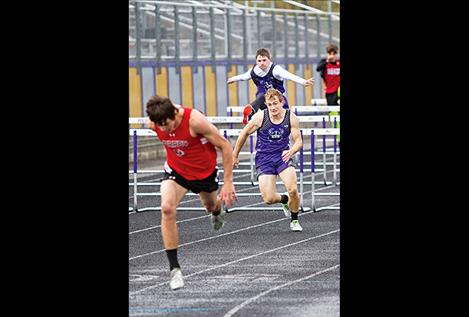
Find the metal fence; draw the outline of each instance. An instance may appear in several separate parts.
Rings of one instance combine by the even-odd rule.
[[[292,0],[282,0],[286,3],[296,3],[299,10],[279,9],[273,6],[282,1],[268,2],[272,7],[253,7],[260,1],[244,1],[244,6],[234,1],[196,0],[174,1],[140,1],[130,0],[129,5],[129,115],[135,117],[144,116],[146,102],[150,96],[157,94],[170,97],[173,102],[194,108],[209,116],[227,116],[227,106],[242,106],[255,99],[256,88],[252,81],[242,81],[227,86],[227,78],[244,72],[255,63],[255,53],[258,48],[265,47],[271,52],[273,61],[292,73],[304,78],[315,77],[315,85],[311,87],[304,87],[289,80],[285,85],[286,95],[291,105],[300,106],[309,105],[312,98],[324,98],[321,78],[315,69],[320,58],[326,56],[325,48],[328,43],[340,44],[340,13],[325,12],[302,5]]]
[[[204,60],[245,61],[253,62],[255,51],[262,46],[268,48],[277,61],[287,64],[290,59],[303,59],[318,58],[325,53],[325,46],[330,43],[340,45],[340,13],[335,13],[311,11],[307,9],[295,10],[260,7],[250,7],[231,1],[129,1],[129,57],[130,61],[152,60],[158,62],[171,62]]]

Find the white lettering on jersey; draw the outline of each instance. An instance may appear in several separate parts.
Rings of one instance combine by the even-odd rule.
[[[327,70],[327,74],[330,75],[340,75],[340,68],[328,68]]]
[[[165,140],[161,142],[163,143],[163,144],[171,148],[174,148],[187,147],[189,143],[188,142],[187,140]]]

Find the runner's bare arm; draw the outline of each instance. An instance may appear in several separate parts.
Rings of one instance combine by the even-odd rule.
[[[233,152],[233,164],[237,166],[239,164],[239,160],[238,156],[241,149],[245,143],[248,136],[255,132],[262,124],[263,117],[264,115],[264,111],[258,111],[247,124],[243,129],[237,139]]]
[[[230,208],[236,200],[236,194],[233,182],[233,177],[232,148],[230,142],[220,135],[219,131],[213,124],[209,122],[205,116],[198,111],[192,111],[190,121],[190,129],[196,134],[202,135],[204,137],[213,145],[221,150],[224,174],[224,184],[219,195],[225,203],[226,207]]]
[[[299,121],[297,116],[292,112],[290,112],[291,134],[292,138],[294,142],[290,149],[286,151],[283,151],[282,155],[282,159],[286,162],[296,153],[301,149],[302,145],[302,140],[299,127]]]

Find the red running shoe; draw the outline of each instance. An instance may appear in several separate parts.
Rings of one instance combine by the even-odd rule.
[[[243,124],[246,125],[249,119],[249,117],[252,113],[252,106],[249,104],[247,104],[244,109],[243,114]]]

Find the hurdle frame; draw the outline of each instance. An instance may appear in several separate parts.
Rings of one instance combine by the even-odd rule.
[[[303,198],[304,194],[304,181],[303,177],[304,161],[304,151],[302,146],[299,152],[300,158],[300,179],[299,183],[300,187],[300,211],[304,212],[311,211],[316,212],[315,203],[315,195],[326,196],[324,195],[340,196],[340,194],[334,193],[315,193],[315,152],[314,148],[315,140],[315,130],[319,131],[319,135],[334,135],[334,140],[339,132],[338,128],[330,129],[315,129],[311,128],[307,134],[311,134],[311,167],[312,179],[311,183],[312,189],[312,194],[311,207],[305,207]],[[162,207],[149,207],[138,209],[137,202],[137,196],[158,196],[158,193],[138,193],[137,184],[138,165],[137,158],[137,135],[156,135],[155,131],[148,129],[129,129],[129,134],[133,135],[133,156],[134,160],[133,164],[134,188],[134,204],[133,209],[129,207],[129,211],[141,212],[151,210],[160,211]],[[253,150],[253,137],[251,134],[250,143],[250,153],[251,169],[251,185],[256,186],[254,185],[253,164],[253,158],[255,154]],[[218,129],[221,132],[227,140],[229,136],[236,136],[240,134],[241,129]],[[256,208],[234,207],[226,211],[228,212],[232,212],[240,210],[257,210]],[[177,210],[207,210],[203,207],[178,207]],[[282,210],[282,207],[258,207],[263,210]],[[238,196],[253,196],[260,195],[260,193],[249,193],[245,194],[238,194]],[[340,207],[329,207],[328,209],[340,209]],[[303,129],[300,129],[301,136],[303,140]],[[324,168],[324,173],[328,172]],[[161,172],[156,170],[153,172]],[[223,170],[220,168],[219,172]],[[190,195],[192,193],[186,193]]]

